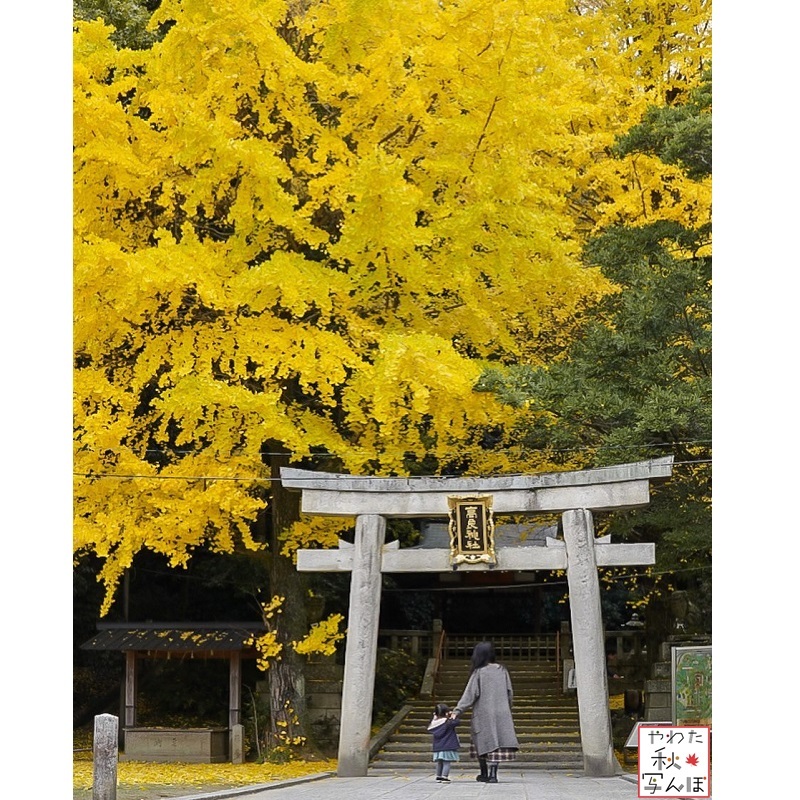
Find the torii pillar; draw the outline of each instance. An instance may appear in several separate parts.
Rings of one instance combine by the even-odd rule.
[[[298,571],[352,571],[337,772],[342,778],[367,776],[381,595],[382,572],[451,572],[450,550],[398,548],[396,542],[384,546],[387,517],[433,517],[449,515],[448,496],[492,496],[494,513],[562,513],[564,541],[549,539],[546,547],[506,547],[497,549],[497,564],[458,564],[458,571],[494,570],[501,571],[566,569],[568,579],[584,771],[588,777],[606,777],[618,773],[611,733],[603,628],[597,567],[656,563],[654,544],[611,544],[607,537],[595,540],[592,512],[640,507],[649,503],[649,480],[671,476],[673,457],[590,470],[539,475],[484,478],[371,478],[280,468],[283,487],[302,490],[301,509],[308,514],[355,517],[355,543],[351,546],[342,541],[336,550],[298,550]]]
[[[337,773],[340,777],[365,776],[367,772],[372,715],[382,583],[381,564],[386,525],[385,517],[378,515],[359,515],[356,519],[356,532],[353,558],[342,699]]]

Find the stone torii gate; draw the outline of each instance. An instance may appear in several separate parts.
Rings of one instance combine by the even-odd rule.
[[[672,475],[673,456],[598,469],[537,475],[482,478],[416,477],[412,478],[374,478],[317,472],[281,467],[282,486],[302,491],[301,508],[304,514],[355,517],[355,542],[327,550],[298,550],[298,571],[348,571],[352,573],[344,671],[337,774],[341,777],[367,776],[382,583],[381,572],[439,572],[487,570],[510,571],[563,569],[567,572],[584,771],[587,776],[600,777],[615,775],[618,766],[614,756],[610,722],[603,627],[597,567],[655,564],[655,544],[614,544],[594,536],[593,512],[643,507],[649,503],[649,480]],[[549,539],[546,547],[501,547],[487,560],[470,563],[454,562],[452,549],[400,549],[395,541],[385,546],[386,518],[451,516],[452,503],[461,499],[488,503],[495,513],[561,513],[564,541]]]

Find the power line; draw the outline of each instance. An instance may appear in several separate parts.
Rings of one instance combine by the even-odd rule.
[[[231,481],[261,483],[282,483],[281,478],[260,476],[178,475],[151,475],[85,472],[73,471],[73,477],[81,477],[94,480],[105,479],[131,480],[135,479],[154,480],[182,480],[190,482],[199,481]],[[384,477],[389,479],[396,478],[404,479],[409,478],[484,478],[521,477],[528,476],[532,473],[509,473],[501,475],[472,475],[434,474],[407,476],[383,476],[347,475],[347,477],[357,478]],[[697,460],[673,462],[672,466],[711,464],[713,459],[699,459]],[[313,482],[325,478],[327,473],[321,472],[310,478],[295,478],[292,482]],[[609,465],[589,468],[595,471],[617,468],[621,465]],[[565,470],[570,472],[583,470]]]
[[[461,455],[465,452],[476,451],[485,454],[522,452],[535,453],[548,453],[593,452],[599,450],[636,450],[658,448],[673,448],[679,446],[705,445],[711,443],[712,439],[696,439],[671,442],[632,444],[628,445],[620,444],[600,444],[593,446],[589,446],[562,448],[542,448],[534,449],[528,448],[524,445],[515,445],[510,447],[485,449],[475,445],[471,448],[467,448],[455,455]],[[183,449],[172,449],[164,447],[158,448],[147,448],[140,452],[147,454],[165,454],[177,456],[184,456],[200,454],[203,450]],[[335,459],[341,457],[331,453],[311,453],[298,457],[304,460],[317,459]],[[260,456],[283,456],[292,455],[285,452],[259,451]],[[362,447],[351,447],[353,453],[368,453],[372,451]],[[101,452],[114,454],[120,452],[107,448]],[[422,457],[432,454],[425,452]]]

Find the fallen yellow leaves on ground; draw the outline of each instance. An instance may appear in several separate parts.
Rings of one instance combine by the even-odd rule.
[[[167,786],[180,785],[190,788],[212,786],[235,786],[290,779],[323,772],[336,772],[336,760],[292,761],[282,764],[269,764],[247,763],[239,765],[227,763],[213,764],[159,763],[124,761],[118,763],[118,786],[162,785]],[[92,789],[92,763],[90,759],[73,762],[73,789]]]
[[[186,786],[188,791],[195,788],[250,785],[295,778],[326,772],[336,772],[337,764],[335,759],[328,760],[292,761],[282,764],[260,763],[248,763],[237,765],[228,763],[214,764],[162,763],[124,761],[118,763],[118,787],[163,786]],[[92,789],[91,732],[82,732],[75,737],[75,746],[86,748],[79,756],[77,750],[73,768],[73,789]],[[624,694],[610,695],[609,706],[611,710],[624,708]],[[621,751],[616,754],[622,764],[625,760]]]

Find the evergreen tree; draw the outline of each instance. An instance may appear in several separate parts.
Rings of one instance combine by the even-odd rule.
[[[673,588],[692,589],[696,605],[710,610],[711,511],[711,285],[710,220],[693,228],[670,218],[641,220],[637,225],[612,225],[591,238],[583,251],[586,265],[598,266],[618,290],[603,298],[588,314],[580,336],[548,366],[521,365],[486,371],[480,385],[512,406],[526,409],[527,417],[518,430],[523,445],[548,452],[551,458],[597,467],[672,453],[676,457],[673,479],[655,490],[650,506],[600,520],[602,531],[615,533],[624,541],[657,542],[657,577],[635,581],[641,600],[647,600],[652,621],[665,623],[665,595]],[[642,121],[616,142],[615,151],[622,159],[648,153],[680,166],[692,180],[708,183],[711,171],[710,72],[686,105],[648,109]]]

